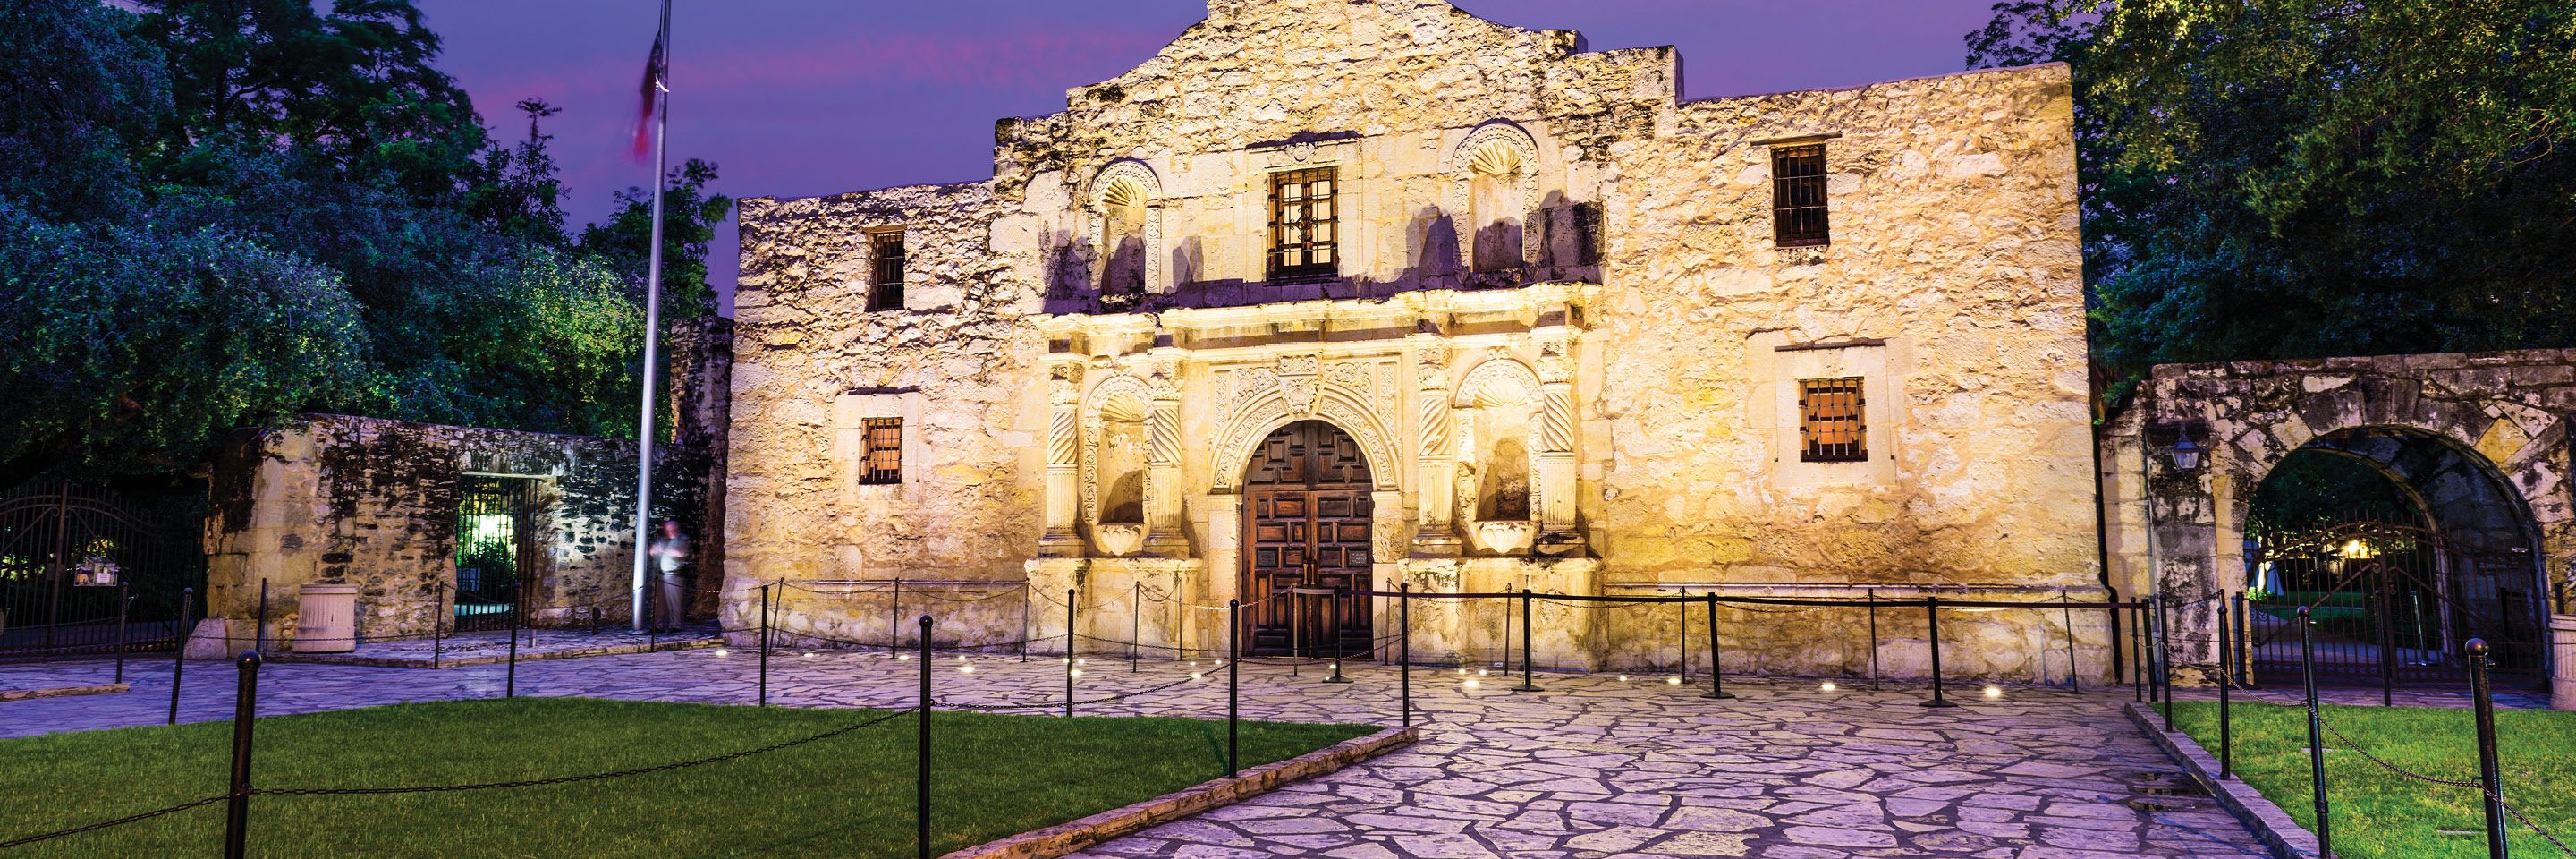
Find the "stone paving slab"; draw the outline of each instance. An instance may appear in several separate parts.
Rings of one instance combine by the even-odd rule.
[[[1099,845],[1079,855],[1098,857],[1555,857],[1736,856],[1795,859],[1919,856],[1991,859],[2108,859],[2112,857],[2253,857],[2269,855],[2254,836],[2209,799],[2150,795],[2140,788],[2177,779],[2178,767],[2118,713],[2128,689],[2078,693],[2007,687],[2000,701],[1963,697],[1961,708],[1926,710],[1921,688],[1824,691],[1815,682],[1728,680],[1734,700],[1701,699],[1704,686],[1547,674],[1536,693],[1510,693],[1507,682],[1417,668],[1414,704],[1423,739],[1412,747],[1319,779]],[[519,665],[520,693],[722,703],[754,702],[758,660],[736,648],[560,660]],[[501,694],[499,665],[430,672],[358,666],[278,663],[261,673],[262,715]],[[1241,669],[1245,718],[1392,725],[1398,718],[1396,670],[1354,664],[1351,684],[1322,684],[1326,672],[1263,663]],[[911,706],[920,663],[874,654],[789,651],[772,656],[771,700],[788,706]],[[1189,679],[1212,665],[1096,659],[1081,664],[1078,713],[1223,717],[1224,676]],[[941,702],[1058,711],[1066,666],[1056,659],[942,655],[933,668]],[[0,736],[161,723],[169,692],[167,664],[128,670],[136,694],[0,704]],[[188,721],[228,718],[232,703],[229,665],[191,662],[180,713]],[[58,676],[98,668],[52,666]]]
[[[41,698],[110,694],[129,691],[130,684],[119,682],[110,682],[63,686],[43,686],[28,688],[0,688],[0,702]]]
[[[469,632],[443,639],[408,639],[363,643],[353,651],[339,653],[277,652],[272,661],[410,668],[446,668],[502,663],[511,660],[509,632]],[[515,658],[520,662],[716,647],[723,643],[720,634],[712,628],[650,634],[603,630],[597,634],[583,630],[532,629],[521,631]]]

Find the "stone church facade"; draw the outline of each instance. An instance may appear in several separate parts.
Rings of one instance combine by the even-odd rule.
[[[892,623],[883,583],[900,577],[952,642],[1062,636],[1069,589],[1076,646],[1138,634],[1148,646],[1221,647],[1227,599],[1249,601],[1245,645],[1265,650],[1337,635],[1358,653],[1394,634],[1391,600],[1262,601],[1288,585],[1437,591],[1985,599],[2035,605],[1943,617],[1951,672],[2056,682],[2107,673],[2111,636],[2101,615],[2037,610],[2039,602],[2100,600],[2069,76],[2062,65],[1982,71],[1835,90],[1681,101],[1681,59],[1669,48],[1590,51],[1576,33],[1502,27],[1435,0],[1212,0],[1207,18],[1125,75],[1068,91],[1063,112],[998,122],[991,179],[744,204],[724,567],[730,583],[785,581],[782,627],[881,642]],[[1873,654],[1859,609],[1724,610],[1728,670],[1818,674],[1924,671],[1921,613],[1885,612]],[[1533,626],[1543,665],[1662,670],[1709,629],[1695,611],[1540,603]],[[1415,656],[1486,659],[1502,646],[1506,605],[1419,602],[1409,618]],[[752,622],[757,599],[729,607]]]

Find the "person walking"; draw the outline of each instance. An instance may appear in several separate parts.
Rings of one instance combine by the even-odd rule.
[[[657,600],[652,619],[655,626],[670,630],[677,630],[682,624],[687,593],[681,571],[688,563],[692,547],[676,520],[665,520],[656,539],[649,544],[648,551],[658,575]]]

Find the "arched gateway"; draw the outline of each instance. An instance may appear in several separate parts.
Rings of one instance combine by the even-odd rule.
[[[1370,601],[1364,596],[1290,596],[1291,589],[1366,589],[1371,586],[1373,481],[1361,446],[1340,429],[1318,419],[1291,422],[1270,433],[1251,453],[1245,466],[1241,592],[1252,610],[1247,613],[1247,649],[1254,654],[1282,654],[1301,644],[1308,653],[1332,653],[1332,636],[1340,635],[1344,654],[1365,654],[1371,642]]]

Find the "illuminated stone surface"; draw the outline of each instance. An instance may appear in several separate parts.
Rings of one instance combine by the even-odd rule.
[[[1703,688],[1543,674],[1540,693],[1510,693],[1497,681],[1470,692],[1432,670],[1415,671],[1415,707],[1425,735],[1420,745],[1318,780],[1096,847],[1086,855],[1564,856],[1961,857],[2250,857],[2263,855],[2249,834],[2211,803],[2157,796],[2149,809],[2130,805],[2138,775],[2174,769],[2117,712],[2127,689],[2080,695],[2012,687],[2001,702],[1964,699],[1960,709],[1924,710],[1920,687],[1822,693],[1809,683],[1729,682],[1737,700],[1700,699]],[[521,664],[520,693],[731,703],[754,700],[756,663],[747,653],[698,651]],[[398,701],[499,695],[500,666],[433,671],[284,664],[263,672],[261,712],[277,714]],[[1293,681],[1282,666],[1245,667],[1243,713],[1250,718],[1394,724],[1397,683],[1392,669],[1351,665],[1357,684],[1325,685],[1314,665]],[[874,654],[772,657],[772,701],[795,706],[911,705],[918,663]],[[1147,662],[1133,675],[1114,660],[1093,659],[1082,681],[1080,713],[1222,717],[1223,675],[1114,701],[1093,701],[1186,680],[1188,665]],[[158,723],[167,699],[166,665],[135,665],[133,693],[14,702],[0,709],[0,735]],[[934,678],[943,704],[1026,705],[1025,712],[1056,713],[1061,662],[976,656],[977,672],[961,675],[943,655]],[[228,718],[231,682],[223,666],[192,664],[184,719]],[[0,668],[0,687],[93,678],[99,666]]]
[[[1998,600],[2098,599],[2070,88],[2064,66],[1965,73],[1837,90],[1678,101],[1680,58],[1664,47],[1590,52],[1573,32],[1506,28],[1433,0],[1216,0],[1207,19],[1117,79],[1068,90],[1065,111],[998,123],[992,179],[744,204],[727,520],[728,581],[1032,582],[1048,595],[1083,589],[1074,634],[1125,639],[1135,584],[1193,605],[1218,605],[1239,592],[1247,450],[1280,424],[1314,418],[1341,428],[1365,452],[1374,482],[1373,585],[1387,590],[1648,593],[1684,585],[1743,594],[1914,597],[1926,592]],[[2015,680],[2099,677],[2109,663],[2102,616],[2077,614],[2078,665],[2051,653],[2068,633],[2062,614],[2018,611],[1949,617],[1950,673]],[[1868,670],[1872,656],[1858,612],[1744,614],[1722,622],[1737,659],[1764,672],[1847,675]],[[1544,608],[1534,646],[1551,665],[1653,670],[1682,633],[1672,615]],[[1272,175],[1327,166],[1338,170],[1338,270],[1321,281],[1271,277]],[[1775,247],[1771,145],[1824,141],[1833,236],[1826,247]],[[1867,461],[1800,462],[1796,382],[1850,376],[1865,379]],[[891,607],[798,593],[783,600],[786,623],[847,638],[883,639]],[[1499,619],[1437,608],[1415,614],[1418,652],[1480,654],[1500,646]],[[858,420],[906,417],[903,483],[857,484]],[[873,232],[901,229],[907,258],[901,310],[867,310]],[[1153,603],[1138,634],[1150,643],[1203,646],[1223,629],[1215,615]],[[1876,661],[1891,676],[1926,673],[1920,616],[1892,616]],[[1018,638],[1019,605],[950,614],[956,641]],[[1129,558],[1102,551],[1102,525],[1143,525],[1144,547]],[[1059,637],[1067,624],[1041,605],[1028,632]],[[747,627],[753,608],[736,598],[727,624]]]

